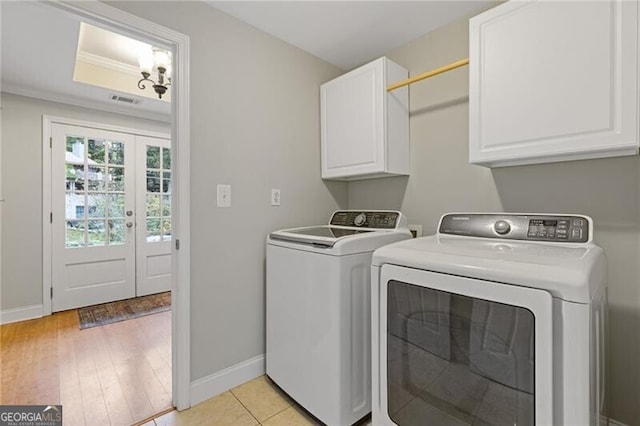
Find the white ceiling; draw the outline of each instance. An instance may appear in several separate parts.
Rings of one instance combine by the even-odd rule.
[[[476,14],[495,2],[480,0],[463,1],[459,0],[387,1],[224,1],[206,0],[210,5],[245,22],[343,69],[349,70],[383,55],[390,50],[458,19]]]
[[[347,70],[381,56],[390,50],[459,18],[472,15],[488,7],[492,2],[481,0],[462,1],[458,0],[424,1],[220,1],[206,0],[208,4],[333,64]],[[1,87],[2,91],[155,119],[170,120],[170,105],[166,102],[138,96],[138,105],[119,104],[109,99],[111,93],[132,97],[130,95],[73,81],[80,23],[76,17],[39,2],[23,1],[0,1],[1,13]],[[113,52],[101,52],[113,60],[129,63],[133,67],[135,60]],[[106,42],[112,47],[118,44]]]

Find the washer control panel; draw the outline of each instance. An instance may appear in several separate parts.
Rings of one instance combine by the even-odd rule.
[[[334,226],[343,226],[365,228],[388,229],[394,229],[397,227],[400,214],[399,212],[391,211],[336,211],[331,218],[329,225]]]
[[[592,221],[588,216],[566,215],[520,214],[449,214],[442,217],[438,232],[442,234],[461,235],[466,236],[488,238],[500,238],[518,240],[583,243],[591,240],[590,232]]]

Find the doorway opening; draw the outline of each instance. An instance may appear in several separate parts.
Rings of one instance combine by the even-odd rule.
[[[171,148],[172,163],[171,174],[172,188],[176,194],[170,198],[171,239],[168,243],[171,251],[171,285],[173,305],[170,315],[171,338],[171,392],[174,406],[181,410],[190,407],[190,368],[189,313],[189,195],[189,89],[188,72],[189,42],[188,37],[100,2],[40,2],[36,7],[61,11],[85,22],[163,47],[173,54],[173,73],[171,117]],[[43,274],[42,297],[42,315],[48,318],[52,311],[50,292],[52,287],[50,279],[53,268],[51,257],[42,256],[42,271],[49,271],[49,275]],[[50,219],[52,212],[45,208],[42,212],[43,246],[52,246],[53,236]],[[118,238],[118,218],[104,215],[105,238]],[[84,215],[83,240],[88,243],[89,215],[99,207],[87,202],[78,213]],[[119,194],[104,190],[105,199]],[[46,176],[51,176],[51,170],[43,170],[43,185]],[[118,164],[105,162],[105,170],[111,166],[116,169]],[[43,200],[43,206],[51,205],[51,199]],[[37,97],[35,92],[22,96]],[[164,216],[162,212],[158,218],[161,222]],[[110,235],[108,229],[115,229]],[[164,172],[161,166],[157,171]]]
[[[126,13],[100,2],[76,2],[72,3],[56,3],[52,5],[80,17],[87,22],[149,43],[155,46],[163,46],[173,54],[173,72],[171,109],[173,186],[177,195],[172,198],[172,233],[174,240],[172,247],[172,308],[171,313],[172,335],[171,343],[172,355],[172,391],[173,405],[179,410],[190,408],[190,317],[189,313],[190,297],[190,254],[189,235],[190,231],[189,198],[190,179],[189,172],[190,133],[189,114],[189,95],[190,91],[189,76],[189,37],[162,26]]]

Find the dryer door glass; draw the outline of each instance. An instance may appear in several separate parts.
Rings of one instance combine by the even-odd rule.
[[[387,317],[387,414],[395,423],[402,426],[431,424],[444,425],[475,424],[510,425],[535,425],[535,379],[534,315],[528,309],[460,295],[392,280],[388,282]]]

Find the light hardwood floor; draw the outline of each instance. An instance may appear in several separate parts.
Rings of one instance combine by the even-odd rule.
[[[103,326],[79,330],[77,312],[73,310],[59,313],[43,318],[0,326],[0,404],[62,404],[64,425],[129,425],[171,407],[171,315],[169,311]]]

